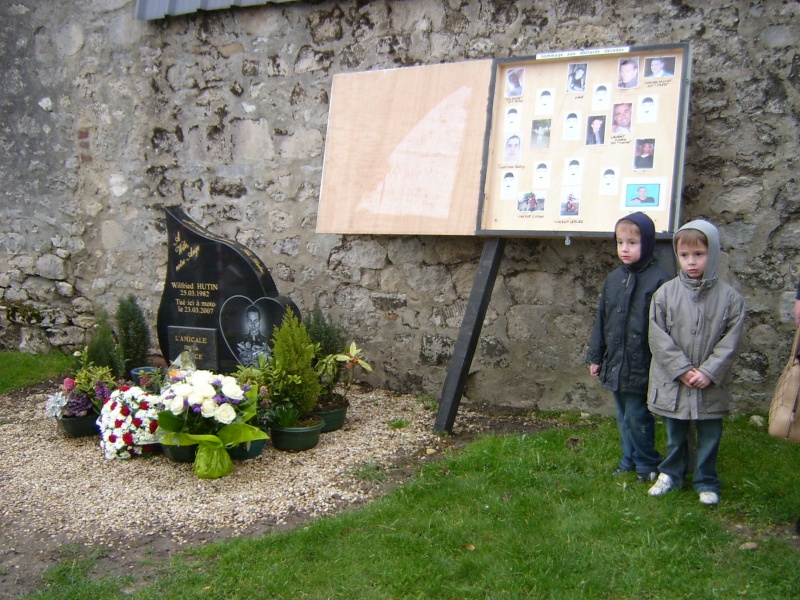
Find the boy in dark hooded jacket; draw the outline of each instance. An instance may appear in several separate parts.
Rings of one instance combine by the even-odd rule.
[[[615,237],[618,255],[623,264],[611,273],[605,280],[586,358],[592,376],[599,376],[602,386],[613,393],[616,405],[617,421],[621,436],[622,458],[614,473],[619,474],[636,470],[640,482],[656,481],[661,455],[655,450],[655,421],[647,406],[648,377],[651,355],[648,343],[649,307],[652,294],[671,277],[658,265],[654,256],[655,244],[655,225],[645,213],[637,212],[620,219],[615,226]]]

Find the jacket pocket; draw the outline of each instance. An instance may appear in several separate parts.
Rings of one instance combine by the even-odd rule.
[[[670,334],[672,327],[673,327],[672,310],[668,308],[665,315],[665,320],[664,329],[667,334]]]
[[[667,388],[651,386],[650,400],[650,404],[659,409],[672,412],[676,412],[679,389],[676,385],[674,391],[671,387]]]

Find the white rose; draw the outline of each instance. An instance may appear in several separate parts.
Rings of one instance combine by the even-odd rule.
[[[192,386],[197,386],[203,384],[211,384],[209,383],[217,377],[209,371],[205,370],[199,370],[191,373],[185,378]]]
[[[179,396],[175,396],[175,397],[166,401],[165,404],[166,409],[171,411],[175,415],[179,415],[183,413],[184,409],[184,399]]]
[[[214,416],[217,421],[225,424],[229,424],[235,420],[236,416],[236,412],[233,406],[228,403],[220,405],[217,408]]]
[[[208,418],[214,417],[218,406],[216,402],[212,399],[204,399],[201,404],[201,413],[203,417]]]
[[[198,405],[202,405],[205,400],[209,399],[208,397],[201,394],[196,391],[192,391],[187,397],[189,406],[193,406]]]
[[[203,382],[203,383],[193,385],[194,392],[200,395],[205,398],[210,398],[216,395],[217,391],[210,383]]]
[[[193,389],[191,385],[185,382],[179,382],[172,385],[171,388],[172,393],[178,396],[186,397],[190,394]]]
[[[225,377],[222,381],[222,386],[221,388],[222,394],[229,398],[237,400],[241,400],[244,395],[242,388],[237,384],[235,379],[231,377]]]

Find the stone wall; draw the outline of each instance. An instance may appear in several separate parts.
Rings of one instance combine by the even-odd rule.
[[[728,279],[745,295],[750,314],[737,373],[739,406],[762,409],[786,358],[792,329],[788,315],[800,267],[800,200],[797,180],[800,67],[800,4],[788,1],[678,1],[663,3],[586,0],[522,1],[501,0],[307,1],[201,13],[151,22],[133,20],[134,0],[9,0],[0,4],[0,195],[0,292],[5,313],[0,325],[4,346],[34,350],[80,346],[97,307],[113,311],[119,298],[134,292],[154,325],[167,262],[163,204],[180,204],[200,225],[250,247],[269,267],[280,290],[306,309],[316,301],[362,344],[375,367],[370,383],[400,391],[439,395],[483,245],[475,238],[316,235],[315,226],[332,74],[588,47],[690,42],[694,55],[682,220],[707,217],[722,229]],[[583,358],[602,279],[617,264],[610,240],[524,240],[509,241],[466,390],[469,401],[610,412],[610,398],[588,374]]]

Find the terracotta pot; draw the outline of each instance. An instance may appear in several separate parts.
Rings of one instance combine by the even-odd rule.
[[[71,438],[78,437],[83,437],[95,435],[99,435],[100,431],[96,422],[98,418],[97,414],[92,413],[88,415],[79,417],[63,417],[60,419],[56,419],[59,425],[66,436]]]

